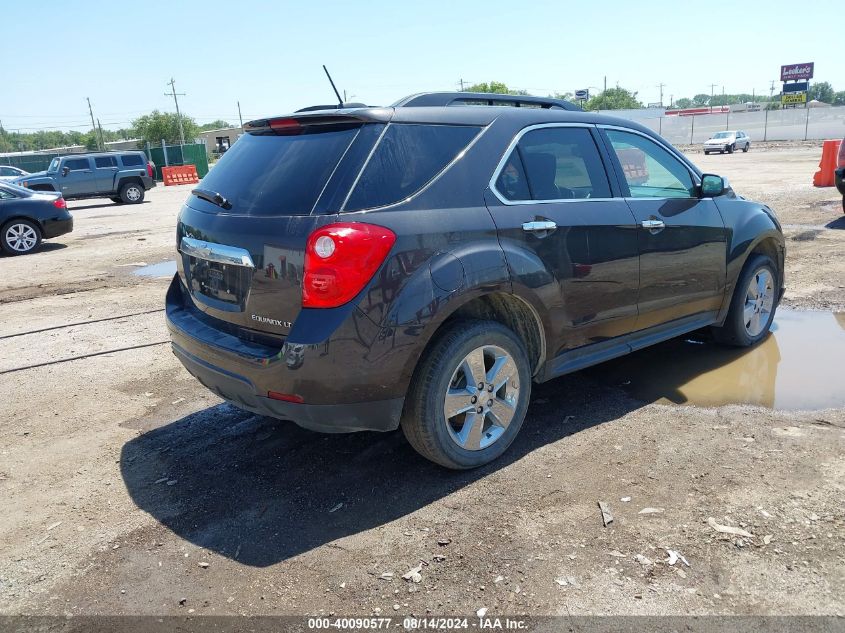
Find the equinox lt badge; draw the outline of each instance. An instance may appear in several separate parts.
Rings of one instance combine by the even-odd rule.
[[[251,319],[258,322],[288,328],[292,326],[291,322],[278,320],[254,314],[252,314]]]

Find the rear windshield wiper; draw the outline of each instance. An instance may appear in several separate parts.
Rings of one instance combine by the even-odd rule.
[[[217,192],[198,188],[194,188],[191,193],[197,197],[212,203],[226,210],[232,209],[232,204],[224,196]]]

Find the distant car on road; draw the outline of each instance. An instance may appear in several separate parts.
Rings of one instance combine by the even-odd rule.
[[[707,154],[718,151],[720,154],[726,152],[731,153],[740,148],[744,153],[750,149],[751,139],[744,131],[735,130],[733,131],[723,131],[716,134],[704,143],[704,153]]]
[[[30,174],[26,171],[17,167],[9,166],[0,166],[0,181],[13,181],[18,178]]]
[[[843,213],[845,213],[845,140],[844,138],[840,145],[838,155],[837,167],[835,171],[835,183],[838,190],[842,195],[843,197],[842,201]]]
[[[61,193],[65,199],[108,198],[117,203],[136,204],[143,201],[146,190],[155,186],[154,168],[142,151],[123,151],[85,154],[75,154],[54,158],[46,171],[29,174],[16,179],[13,183],[37,191],[56,191]]]
[[[56,237],[71,232],[73,227],[73,219],[61,194],[56,192],[37,192],[8,183],[2,182],[0,186],[0,250],[11,255],[19,255],[29,253],[39,246],[42,240]]]

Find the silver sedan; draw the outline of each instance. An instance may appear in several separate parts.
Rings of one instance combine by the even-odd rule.
[[[704,143],[704,153],[707,154],[714,152],[724,153],[725,152],[732,153],[739,148],[746,153],[750,148],[751,139],[745,132],[740,130],[733,131],[725,131],[719,132],[714,135]]]

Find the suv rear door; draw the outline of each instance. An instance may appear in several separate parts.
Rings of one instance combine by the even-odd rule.
[[[96,191],[99,193],[106,193],[115,191],[115,187],[114,178],[118,170],[117,162],[115,156],[96,156],[94,160],[96,183]]]
[[[640,257],[640,288],[637,326],[638,330],[694,315],[718,311],[724,299],[726,278],[726,230],[720,212],[713,199],[698,197],[698,176],[676,155],[653,139],[636,130],[607,126],[599,126],[609,146],[625,199],[639,224],[638,237]]]
[[[624,334],[634,329],[636,321],[639,268],[636,227],[633,214],[622,198],[612,196],[617,184],[608,177],[595,126],[576,124],[544,124],[525,128],[516,136],[494,175],[486,195],[515,283],[529,288],[544,304],[554,331],[549,334],[548,357],[552,359],[563,351]]]
[[[238,140],[194,190],[181,210],[177,232],[178,272],[196,307],[210,315],[239,328],[280,336],[286,335],[301,309],[304,256],[307,237],[317,228],[336,219],[335,214],[384,126],[338,115],[297,119],[289,118],[259,122]]]

